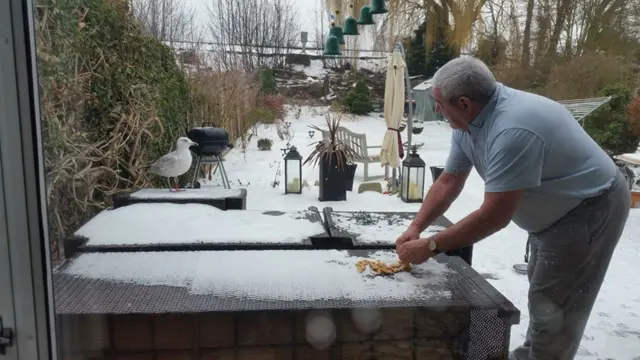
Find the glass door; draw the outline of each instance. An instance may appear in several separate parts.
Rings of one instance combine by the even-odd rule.
[[[0,358],[4,360],[4,357],[11,360],[17,360],[17,354],[13,346],[14,340],[14,328],[15,320],[11,281],[11,268],[9,260],[9,247],[6,222],[5,199],[2,186],[0,186]],[[0,172],[2,169],[2,162],[0,162]],[[0,184],[4,183],[0,180]]]
[[[44,213],[44,185],[39,118],[36,65],[35,48],[33,32],[32,5],[30,1],[11,0],[0,2],[0,316],[2,320],[0,328],[0,360],[36,360],[55,359],[55,340],[52,313],[51,278],[48,271],[51,262],[45,242],[48,233]]]

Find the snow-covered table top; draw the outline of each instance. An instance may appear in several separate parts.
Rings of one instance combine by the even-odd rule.
[[[396,240],[408,227],[415,216],[415,213],[401,212],[353,212],[327,210],[323,211],[326,217],[329,213],[330,220],[329,222],[330,228],[331,236],[350,238],[353,240],[354,246],[383,245],[395,245]],[[442,217],[433,224],[427,228],[423,235],[425,237],[443,230],[450,226],[450,222],[446,218]]]
[[[235,209],[245,209],[247,204],[241,204],[246,202],[247,189],[229,189],[210,187],[209,188],[193,189],[184,189],[178,192],[173,192],[166,188],[162,189],[153,188],[143,189],[128,193],[122,193],[115,196],[113,200],[113,207],[117,209],[122,207],[140,203],[172,203],[176,204],[195,203],[210,205],[218,208],[222,210]],[[237,204],[238,199],[243,203]],[[231,204],[232,200],[236,202]]]
[[[428,306],[433,307],[475,307],[511,309],[511,315],[518,310],[473,270],[457,258],[450,258],[448,263],[440,263],[434,259],[413,268],[412,272],[378,277],[368,270],[363,273],[358,272],[355,265],[360,258],[367,257],[391,262],[397,259],[394,251],[285,250],[258,251],[143,252],[131,253],[85,253],[54,270],[57,312],[62,314],[83,313],[139,313],[274,310],[285,309]]]
[[[176,192],[172,192],[167,189],[141,189],[129,194],[130,197],[138,199],[209,199],[218,198],[237,197],[243,195],[243,189],[228,189],[212,187],[208,188],[200,189],[182,189],[182,191]]]
[[[219,245],[229,244],[233,245],[264,244],[310,246],[309,238],[326,235],[319,212],[310,210],[289,213],[240,210],[223,211],[209,205],[195,204],[147,203],[126,206],[101,212],[75,232],[74,238],[83,240],[83,247],[148,247],[208,244]]]

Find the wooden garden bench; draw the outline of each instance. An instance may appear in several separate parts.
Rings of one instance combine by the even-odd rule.
[[[358,154],[358,157],[350,160],[355,163],[362,163],[364,167],[364,181],[380,179],[386,178],[388,175],[388,166],[385,166],[385,175],[375,176],[369,176],[369,164],[380,163],[381,161],[379,151],[382,146],[368,146],[367,143],[366,134],[361,134],[355,133],[341,126],[339,127],[336,135],[337,139],[349,146]],[[322,130],[322,134],[323,140],[329,140],[329,130]],[[379,149],[376,153],[369,153],[369,149]]]

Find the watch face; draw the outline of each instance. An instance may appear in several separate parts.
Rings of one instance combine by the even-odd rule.
[[[437,246],[434,240],[431,240],[429,243],[429,247],[431,251],[437,250],[436,249]]]

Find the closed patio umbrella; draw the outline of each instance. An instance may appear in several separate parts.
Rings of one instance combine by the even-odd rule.
[[[406,64],[400,52],[396,48],[389,59],[385,85],[384,116],[387,127],[387,131],[382,142],[380,157],[382,167],[387,165],[394,169],[400,167],[400,160],[401,156],[400,151],[401,142],[398,130],[402,119],[404,109],[405,95],[404,80]]]

